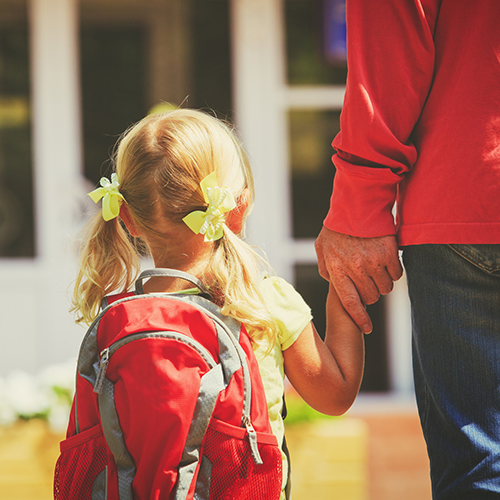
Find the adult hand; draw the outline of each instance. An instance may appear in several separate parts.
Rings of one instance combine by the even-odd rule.
[[[403,270],[398,253],[398,248],[395,236],[385,236],[370,238],[361,238],[335,232],[327,228],[323,227],[315,243],[320,275],[333,284],[344,307],[353,320],[364,333],[370,333],[373,329],[371,320],[364,306],[375,303],[381,295],[388,294],[393,288],[393,281],[397,280],[402,276]]]

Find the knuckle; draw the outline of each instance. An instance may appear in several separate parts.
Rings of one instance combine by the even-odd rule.
[[[379,299],[381,294],[377,291],[369,291],[371,292],[367,292],[363,298],[364,303],[368,305],[376,303]]]
[[[382,295],[386,295],[390,293],[393,290],[394,286],[394,285],[392,281],[389,283],[387,283],[380,287],[379,288],[380,294]]]
[[[337,261],[332,261],[330,267],[330,272],[334,279],[337,284],[345,283],[347,280],[348,275],[346,273],[342,265]]]
[[[362,307],[360,301],[359,296],[353,293],[345,294],[342,298],[342,302],[344,306],[347,310],[351,310],[351,311],[357,308]]]
[[[320,266],[319,265],[318,270],[320,277],[327,281],[329,281],[330,280],[330,276],[326,268],[326,266]]]

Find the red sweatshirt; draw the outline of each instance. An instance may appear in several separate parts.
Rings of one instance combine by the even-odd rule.
[[[372,237],[397,233],[400,245],[432,243],[500,243],[500,0],[347,0],[348,75],[345,99],[341,117],[341,131],[333,142],[336,172],[330,210],[323,224],[334,231],[361,237]],[[397,218],[395,222],[391,211],[397,199]]]

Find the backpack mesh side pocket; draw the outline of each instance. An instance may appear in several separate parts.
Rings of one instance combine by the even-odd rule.
[[[264,464],[256,464],[252,456],[249,442],[245,429],[232,426],[226,423],[213,419],[208,429],[205,437],[203,455],[211,462],[210,493],[209,500],[260,500],[264,498],[268,500],[279,499],[282,482],[282,457],[275,436],[257,432],[258,446]]]
[[[61,453],[55,467],[54,494],[54,500],[91,500],[94,483],[97,477],[103,472],[107,465],[107,449],[105,440],[100,426],[98,425],[67,439],[61,443]]]

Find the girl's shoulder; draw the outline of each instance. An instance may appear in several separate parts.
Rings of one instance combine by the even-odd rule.
[[[298,300],[303,301],[301,295],[297,292],[293,286],[284,279],[278,276],[264,275],[259,284],[259,290],[263,296],[272,300]]]
[[[279,326],[279,337],[282,349],[288,348],[296,339],[307,325],[312,319],[311,309],[294,287],[284,279],[277,276],[265,276],[261,281],[259,285],[259,290],[269,311]]]

